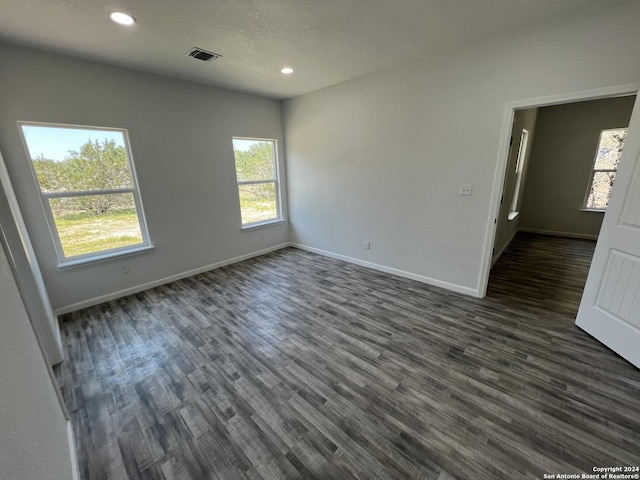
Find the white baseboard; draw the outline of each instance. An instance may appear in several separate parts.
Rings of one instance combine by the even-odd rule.
[[[68,444],[70,451],[70,456],[72,475],[72,480],[81,480],[79,469],[79,464],[77,454],[75,439],[72,424],[70,420],[66,420],[67,432]]]
[[[497,254],[496,253],[492,259],[491,267],[492,266],[498,261],[501,256],[511,243],[515,237],[518,231],[519,230],[515,230],[512,234],[508,240],[502,247]]]
[[[544,235],[557,236],[571,238],[591,240],[597,240],[599,235],[588,234],[584,234],[568,232],[553,231],[541,229],[523,228],[519,228],[518,231],[523,232],[540,234]]]
[[[296,243],[291,243],[290,246],[328,257],[340,260],[375,270],[391,274],[449,290],[479,298],[479,294],[478,290],[463,286],[435,279],[398,269],[358,259]]]
[[[146,290],[178,280],[199,274],[211,270],[236,263],[290,246],[291,245],[287,242],[264,249],[194,269],[176,274],[156,280],[117,291],[56,309],[55,314],[58,316],[102,303]]]

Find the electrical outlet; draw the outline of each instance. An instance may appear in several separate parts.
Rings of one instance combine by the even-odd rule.
[[[370,249],[371,246],[370,241],[365,241],[364,244],[364,248],[366,249]]]
[[[471,196],[472,194],[472,185],[470,184],[460,184],[459,189],[459,195],[464,196]]]
[[[128,274],[129,272],[129,268],[127,264],[123,264],[121,268],[121,273],[124,274]]]

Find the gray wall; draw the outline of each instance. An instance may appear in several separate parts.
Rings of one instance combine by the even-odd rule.
[[[512,142],[509,153],[505,176],[503,191],[503,199],[497,219],[497,224],[494,245],[494,261],[498,258],[513,238],[518,229],[520,214],[509,221],[509,215],[514,193],[517,176],[515,170],[518,158],[523,128],[529,132],[526,150],[523,154],[523,161],[518,208],[517,212],[521,211],[528,167],[535,135],[536,121],[538,109],[527,109],[515,111],[512,129]]]
[[[640,81],[640,2],[625,2],[605,11],[584,9],[546,23],[470,45],[306,95],[285,102],[285,125],[292,242],[359,261],[407,272],[414,277],[470,293],[479,293],[487,233],[493,228],[492,193],[499,159],[505,153],[498,151],[506,103]],[[464,183],[474,184],[473,197],[458,196],[458,186]],[[371,250],[364,250],[363,241],[371,241]],[[622,57],[610,52],[626,52]]]
[[[40,479],[45,480],[72,479],[71,453],[67,439],[67,423],[48,373],[46,364],[40,350],[11,270],[1,241],[0,243],[0,375],[1,383],[0,406],[0,477],[9,480]]]
[[[43,274],[53,307],[67,309],[86,301],[274,246],[288,241],[287,223],[242,233],[231,136],[265,137],[278,139],[283,182],[285,178],[281,105],[279,101],[223,90],[4,44],[0,44],[0,144]],[[129,135],[151,239],[156,248],[153,252],[63,271],[56,270],[57,258],[16,124],[17,120],[127,128]],[[129,265],[130,273],[126,275],[120,273],[123,262]],[[284,200],[285,218],[287,213],[285,193]]]
[[[628,126],[634,103],[636,97],[622,97],[546,107],[539,109],[536,138],[533,144],[527,180],[523,198],[522,217],[519,225],[521,229],[527,230],[597,238],[605,213],[581,211],[601,131],[607,129]]]

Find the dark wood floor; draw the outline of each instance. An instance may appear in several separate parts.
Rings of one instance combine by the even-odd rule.
[[[542,479],[544,473],[591,473],[594,466],[640,465],[640,372],[574,326],[568,314],[541,309],[544,303],[522,304],[504,296],[500,277],[492,278],[491,298],[479,300],[290,248],[65,316],[62,326],[68,359],[57,372],[72,415],[83,479],[435,479]],[[554,268],[551,277],[562,276],[562,269]],[[497,265],[496,272],[517,266]]]
[[[575,319],[595,248],[595,241],[559,237],[519,232],[492,269],[487,296],[491,298],[521,304],[540,307],[544,310],[566,314]]]

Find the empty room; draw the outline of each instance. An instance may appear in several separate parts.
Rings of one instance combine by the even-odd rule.
[[[640,478],[640,104],[640,3],[632,0],[434,0],[395,2],[381,0],[177,2],[142,0],[113,2],[4,0],[0,22],[0,479],[123,479],[479,479]]]

